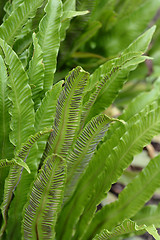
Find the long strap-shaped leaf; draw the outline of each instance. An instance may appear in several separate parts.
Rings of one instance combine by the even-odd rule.
[[[140,94],[134,99],[132,100],[119,118],[125,121],[127,121],[136,114],[138,114],[146,105],[150,104],[154,101],[159,98],[160,86],[160,78],[156,80],[154,84],[154,88],[149,92],[144,92]],[[104,138],[104,142],[108,140],[115,131],[117,131],[118,128],[122,126],[117,122],[115,124],[110,127],[107,133]]]
[[[10,46],[5,43],[6,42],[1,39],[0,40],[0,46],[2,49],[5,56],[5,61],[8,66],[9,70],[9,84],[11,88],[10,98],[12,102],[12,106],[10,110],[11,118],[11,129],[12,131],[10,135],[10,140],[16,147],[18,149],[20,148],[21,144],[28,140],[27,139],[27,138],[34,133],[34,114],[33,103],[31,97],[31,90],[28,84],[28,78],[26,72],[25,72],[21,62],[16,54],[11,48]]]
[[[0,57],[0,97],[0,144],[1,148],[0,155],[0,159],[3,158],[9,158],[11,156],[11,152],[13,152],[9,150],[13,147],[10,142],[8,137],[10,130],[9,124],[10,120],[9,110],[10,102],[8,98],[9,90],[7,85],[8,83],[7,70],[4,62],[1,56]]]
[[[72,232],[73,227],[77,220],[80,216],[82,214],[80,221],[77,226],[75,238],[76,239],[77,235],[79,240],[80,236],[84,234],[84,224],[86,229],[88,224],[91,220],[95,211],[97,206],[105,196],[106,191],[110,189],[111,184],[117,181],[117,180],[121,175],[124,169],[131,163],[133,156],[142,150],[143,146],[148,144],[148,143],[152,138],[155,135],[159,132],[160,114],[160,108],[158,103],[154,101],[154,103],[146,107],[142,112],[131,119],[126,126],[123,126],[115,132],[109,140],[101,146],[91,160],[87,169],[83,176],[78,184],[73,196],[68,203],[64,206],[59,219],[59,229],[58,233],[64,235],[57,239],[65,239],[69,237]],[[67,229],[62,233],[61,228],[61,227]],[[73,205],[75,210],[73,215],[72,213]],[[69,223],[70,228],[66,227]]]
[[[126,234],[135,233],[133,232],[147,231],[157,240],[159,240],[160,238],[160,237],[157,232],[154,226],[152,225],[148,227],[145,225],[138,226],[136,223],[130,220],[125,220],[122,224],[114,228],[111,232],[107,230],[103,230],[101,233],[96,235],[93,240],[108,240],[117,238],[116,239],[118,240],[118,237],[122,236]]]
[[[60,44],[60,27],[61,25],[60,20],[62,13],[62,5],[61,0],[48,0],[48,4],[46,5],[45,10],[46,14],[41,21],[39,27],[39,32],[37,36],[41,48],[43,53],[43,61],[45,66],[44,85],[44,90],[45,92],[51,88],[53,84],[54,75],[56,68],[57,56]]]
[[[23,239],[30,239],[45,240],[54,239],[54,235],[55,233],[54,228],[56,221],[57,215],[60,209],[62,202],[63,193],[66,174],[66,165],[63,159],[58,156],[53,154],[46,159],[36,179],[33,184],[29,200],[26,206],[24,211],[23,230]]]
[[[35,34],[33,34],[33,41],[34,49],[32,58],[29,64],[28,74],[29,78],[29,83],[31,87],[32,93],[32,98],[34,102],[34,106],[35,110],[39,107],[38,106],[40,103],[42,95],[41,93],[43,89],[44,71],[43,57],[41,48],[38,43],[38,41]]]
[[[17,164],[17,166],[13,166],[10,170],[10,171],[5,183],[4,194],[4,198],[1,206],[2,216],[3,214],[4,223],[2,227],[0,232],[0,236],[2,235],[6,227],[7,221],[7,212],[14,192],[20,180],[22,172],[22,163],[21,164]],[[15,161],[20,162],[19,158],[25,162],[28,156],[30,150],[33,144],[44,134],[49,132],[51,130],[47,130],[45,131],[41,131],[36,134],[35,135],[30,137],[24,145],[22,145],[21,149],[16,153],[15,157]],[[25,163],[24,164],[23,168],[25,165]]]
[[[82,102],[82,97],[84,93],[84,89],[87,83],[87,82],[89,75],[88,73],[84,71],[81,67],[76,67],[78,68],[73,69],[66,78],[65,83],[63,90],[60,95],[58,100],[56,114],[54,123],[53,127],[53,131],[50,136],[47,145],[44,155],[45,158],[47,155],[51,155],[53,152],[62,155],[63,157],[67,155],[69,149],[72,144],[74,138],[76,137],[75,134],[77,130],[78,124],[80,120],[80,109]]]
[[[13,44],[14,40],[14,39],[19,32],[23,26],[28,20],[30,18],[34,17],[35,14],[37,9],[38,8],[42,5],[43,1],[44,0],[26,0],[28,1],[23,1],[23,2],[19,7],[15,9],[5,22],[0,26],[0,38],[4,39],[9,45]]]
[[[89,232],[91,229],[92,233],[92,234],[87,236],[89,237],[93,236],[96,232],[98,232],[104,228],[109,229],[109,230],[114,226],[121,222],[122,221],[126,218],[129,218],[135,215],[136,212],[141,209],[146,202],[150,199],[154,192],[160,185],[160,155],[159,155],[153,159],[149,163],[145,169],[129,184],[127,185],[125,189],[121,192],[117,201],[109,205],[107,205],[98,213],[96,215],[91,224],[89,228]],[[87,239],[89,238],[85,238],[83,239]]]
[[[103,137],[109,126],[109,124],[113,119],[108,118],[106,115],[99,115],[91,120],[86,126],[82,132],[77,140],[73,149],[66,159],[67,163],[67,185],[65,189],[65,197],[69,197],[76,187],[77,182],[79,178],[88,164],[93,154],[95,149],[100,141]]]
[[[62,85],[64,81],[60,81],[52,87],[52,89],[47,91],[41,103],[41,104],[36,112],[35,117],[35,128],[36,132],[40,131],[40,129],[48,128],[52,128],[56,112],[56,108],[57,100],[61,91],[62,91]],[[42,137],[38,143],[38,146],[40,157],[41,158],[45,148],[45,146],[49,136],[47,134],[43,136]]]
[[[9,90],[7,85],[8,83],[7,70],[3,60],[1,56],[0,57],[0,147],[0,159],[6,159],[4,158],[10,159],[13,157],[13,153],[14,147],[9,140],[10,126],[9,127],[10,121],[10,117],[9,112],[10,102],[8,98]],[[8,173],[8,169],[0,169],[0,190],[1,188],[0,195],[0,204],[1,204],[3,196],[3,192],[4,184],[5,179]]]
[[[130,219],[134,221],[139,225],[146,224],[148,226],[152,224],[154,224],[156,228],[159,228],[160,226],[160,203],[157,205],[150,205],[143,207],[139,212],[138,210],[137,214],[133,217]]]
[[[141,56],[146,50],[151,40],[153,34],[155,30],[155,27],[153,27],[147,31],[142,35],[134,42],[122,53],[120,57],[109,61],[102,65],[91,75],[88,87],[89,94],[89,100],[85,103],[82,116],[82,126],[89,120],[94,116],[98,114],[110,105],[113,101],[127,79],[128,73],[137,67],[137,65],[145,60],[144,56]],[[99,80],[97,83],[97,79]]]

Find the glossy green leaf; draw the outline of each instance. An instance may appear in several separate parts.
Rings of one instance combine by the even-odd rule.
[[[14,51],[12,50],[10,46],[5,43],[1,38],[0,41],[0,45],[4,53],[5,57],[5,62],[8,66],[9,72],[9,85],[11,89],[9,97],[12,103],[12,105],[10,111],[11,119],[11,123],[10,128],[11,126],[10,140],[15,147],[16,145],[16,149],[19,149],[22,143],[26,141],[28,137],[34,133],[34,114],[33,103],[31,97],[31,90],[28,84],[28,78],[26,73],[18,57]]]
[[[8,98],[9,91],[8,84],[7,70],[3,60],[1,56],[0,57],[0,147],[0,159],[5,159],[3,158],[11,159],[13,156],[13,151],[14,147],[13,146],[10,142],[9,140],[10,126],[10,121],[9,108],[11,103],[10,102]],[[8,169],[0,169],[0,190],[1,188],[0,197],[0,204],[1,204],[3,196],[3,191],[5,178],[6,178],[8,173]]]
[[[37,36],[39,44],[42,50],[43,54],[43,62],[45,67],[44,80],[44,90],[45,92],[50,89],[52,88],[54,78],[54,74],[56,69],[57,57],[59,49],[60,43],[60,29],[61,23],[60,23],[62,12],[62,4],[60,0],[48,0],[48,4],[46,5],[45,10],[46,14],[45,15],[42,19],[39,26],[39,32]]]
[[[35,110],[37,109],[39,105],[41,100],[43,87],[44,73],[43,55],[37,39],[35,34],[33,34],[33,41],[34,49],[32,58],[29,64],[28,75],[29,79],[29,83],[31,87],[32,93],[32,98],[34,102],[34,106]]]
[[[40,131],[41,129],[48,128],[52,128],[56,112],[56,106],[57,100],[61,91],[62,91],[62,87],[63,81],[60,81],[52,87],[52,89],[47,91],[41,103],[41,104],[36,112],[35,119],[35,128],[36,132]],[[38,151],[40,156],[39,157],[41,158],[47,142],[49,136],[49,132],[48,134],[43,135],[37,144],[38,144]]]

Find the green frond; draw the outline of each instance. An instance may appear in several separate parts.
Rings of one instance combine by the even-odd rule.
[[[1,209],[4,222],[4,224],[3,224],[0,232],[0,236],[2,235],[6,227],[7,221],[7,212],[10,205],[13,194],[21,178],[22,173],[23,169],[22,167],[27,166],[28,169],[28,165],[25,163],[27,159],[30,152],[31,148],[33,145],[42,135],[47,133],[51,131],[52,130],[44,130],[46,131],[41,131],[37,133],[33,136],[30,136],[26,143],[22,145],[20,149],[16,152],[14,160],[16,163],[20,163],[15,166],[12,166],[10,170],[9,174],[5,182],[4,193],[3,201],[1,205]],[[23,164],[22,162],[23,160]]]
[[[159,155],[153,159],[149,163],[146,168],[145,167],[136,178],[129,184],[126,187],[119,195],[119,197],[117,201],[108,205],[107,205],[98,213],[97,213],[90,226],[92,229],[93,233],[94,231],[98,232],[102,229],[105,228],[110,230],[114,226],[118,224],[124,220],[124,219],[129,218],[135,215],[144,205],[151,197],[155,191],[160,185],[160,155]]]
[[[123,170],[127,168],[131,162],[133,158],[133,156],[140,152],[144,146],[148,144],[151,140],[153,136],[159,133],[160,116],[160,112],[159,101],[157,101],[144,108],[141,112],[131,119],[114,133],[109,140],[103,143],[91,160],[88,167],[80,180],[74,193],[69,202],[65,204],[62,210],[59,220],[59,226],[62,227],[60,231],[63,232],[63,238],[60,239],[65,239],[69,237],[76,222],[77,224],[77,230],[75,237],[80,238],[80,236],[84,234],[84,225],[88,235],[89,233],[87,227],[92,218],[97,206],[102,200],[105,196],[105,194],[110,188],[112,183],[116,182],[123,172]],[[66,232],[61,231],[65,224]],[[72,215],[71,209],[73,209],[74,205],[74,212]],[[78,219],[80,221],[77,223]],[[69,223],[69,227],[67,227]]]
[[[8,85],[8,81],[7,70],[3,60],[1,56],[0,57],[0,98],[0,144],[1,148],[0,155],[0,159],[3,158],[7,158],[12,157],[11,154],[11,148],[13,147],[10,142],[8,137],[10,130],[9,124],[10,120],[9,110],[10,104],[10,102],[8,98],[9,90]]]
[[[152,90],[148,92],[143,92],[141,93],[129,103],[127,107],[123,112],[118,119],[123,119],[121,120],[127,121],[135,115],[139,113],[145,106],[150,104],[154,101],[159,98],[160,86],[160,78],[158,78],[155,82]],[[117,121],[115,124],[110,127],[107,133],[104,138],[104,142],[111,137],[111,135],[121,126]]]
[[[53,239],[55,234],[54,228],[59,210],[62,203],[62,199],[63,195],[65,179],[66,175],[66,165],[63,159],[58,156],[53,154],[46,159],[36,179],[33,184],[30,196],[28,201],[25,207],[24,213],[23,228],[22,230],[24,235],[24,239]]]
[[[42,5],[43,1],[44,0],[28,0],[26,1],[25,1],[16,8],[15,9],[7,19],[0,27],[0,38],[1,38],[6,41],[9,45],[12,45],[16,36],[19,34],[22,28],[28,20],[29,18],[33,18],[35,15],[37,8],[38,8]]]
[[[1,39],[0,40],[0,46],[2,49],[5,57],[4,60],[8,67],[9,75],[9,87],[11,88],[9,97],[12,103],[12,105],[9,112],[11,116],[11,123],[10,128],[11,126],[10,140],[15,147],[16,145],[16,150],[17,148],[18,150],[22,143],[26,141],[28,137],[34,133],[34,114],[33,103],[31,97],[31,90],[28,84],[28,78],[26,72],[25,72],[21,62],[16,54],[11,48],[10,46],[5,43],[6,42]]]
[[[88,93],[85,98],[88,99],[84,104],[83,112],[82,117],[82,123],[88,122],[92,117],[100,113],[112,103],[116,97],[118,93],[126,81],[128,76],[129,72],[135,69],[139,63],[143,62],[146,58],[143,56],[141,56],[147,48],[151,40],[153,34],[155,30],[155,27],[153,27],[147,31],[137,39],[122,53],[120,57],[109,61],[102,65],[91,75],[88,87]],[[98,78],[98,83],[97,81]]]
[[[5,159],[1,159],[0,162],[0,168],[2,168],[10,166],[17,165],[23,167],[27,170],[28,173],[30,173],[30,170],[26,163],[24,162],[19,158],[10,160]]]
[[[151,226],[149,225],[154,224],[158,229],[160,226],[160,204],[156,205],[150,205],[143,207],[140,211],[139,210],[133,218],[132,216],[132,220],[136,222],[139,225],[146,224],[147,226]]]
[[[45,92],[51,88],[53,84],[55,70],[56,70],[57,57],[59,49],[60,43],[60,29],[61,23],[60,23],[62,12],[62,4],[60,0],[48,0],[48,4],[46,5],[45,10],[46,14],[42,19],[39,26],[39,32],[37,35],[38,41],[43,53],[43,62],[45,67],[44,80],[44,90]]]
[[[13,152],[14,148],[10,141],[9,142],[10,125],[9,127],[10,121],[9,108],[11,103],[10,102],[8,98],[9,91],[8,84],[7,70],[3,60],[1,56],[0,57],[0,147],[0,159],[6,159],[4,158],[11,159],[13,156]],[[0,169],[0,190],[1,188],[0,195],[0,205],[3,197],[3,191],[5,178],[6,178],[8,173],[8,169]]]
[[[69,149],[76,138],[76,134],[78,129],[78,126],[80,119],[81,110],[82,98],[84,94],[85,87],[87,86],[87,81],[89,77],[89,74],[82,69],[81,67],[76,67],[78,68],[73,69],[66,78],[64,86],[62,91],[58,99],[55,119],[53,127],[53,131],[50,136],[44,153],[44,158],[47,156],[53,154],[51,153],[56,153],[63,156],[64,158],[68,153]]]
[[[56,106],[57,100],[61,91],[62,91],[62,85],[64,81],[60,81],[52,87],[52,89],[47,91],[41,103],[41,104],[36,112],[35,117],[35,128],[36,132],[40,131],[41,129],[48,128],[52,128],[56,112]],[[45,148],[47,140],[48,140],[49,134],[45,134],[47,135],[42,136],[40,140],[37,144],[38,144],[38,151],[40,155],[39,158],[41,158]]]
[[[101,140],[108,129],[109,125],[113,119],[108,118],[106,115],[99,115],[92,119],[86,126],[81,133],[76,142],[73,148],[73,149],[68,155],[66,159],[67,163],[67,179],[65,191],[65,197],[69,197],[76,187],[77,182],[79,178],[84,171],[93,155],[96,148],[98,144]]]
[[[41,48],[38,43],[38,41],[35,34],[33,34],[33,41],[34,49],[32,58],[29,64],[28,75],[29,79],[29,83],[31,87],[32,93],[32,98],[34,102],[34,106],[35,110],[37,109],[40,103],[42,96],[43,84],[44,76],[44,72],[43,55],[41,49]]]
[[[103,230],[101,233],[96,235],[93,239],[94,240],[109,240],[113,238],[118,240],[118,237],[135,232],[138,232],[143,230],[148,231],[151,235],[155,237],[156,240],[159,240],[160,238],[160,237],[157,232],[154,226],[150,226],[149,228],[145,225],[138,226],[134,221],[129,220],[125,220],[122,224],[114,228],[111,232],[107,230]]]
[[[141,35],[123,51],[123,55],[124,54],[131,52],[140,51],[141,53],[145,53],[146,52],[151,41],[154,33],[156,29],[156,26],[155,25],[153,26]],[[159,2],[160,5],[160,1],[158,0]]]

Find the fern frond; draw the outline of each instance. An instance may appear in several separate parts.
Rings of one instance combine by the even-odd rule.
[[[25,72],[21,62],[15,52],[12,50],[10,46],[5,43],[6,42],[1,39],[0,40],[0,46],[2,49],[5,56],[4,62],[8,65],[9,75],[9,85],[11,89],[10,94],[10,99],[12,103],[11,110],[10,108],[11,122],[11,126],[10,140],[15,147],[16,145],[16,150],[17,148],[18,150],[22,143],[26,142],[28,137],[34,133],[34,114],[33,103],[31,97],[31,90],[28,84],[28,78],[26,72]]]
[[[124,169],[128,167],[132,160],[134,155],[140,152],[144,146],[148,144],[151,140],[153,136],[159,133],[160,116],[160,112],[159,101],[153,103],[145,108],[137,115],[129,120],[127,124],[124,125],[115,132],[107,142],[103,143],[91,160],[88,167],[80,180],[74,193],[69,202],[65,204],[62,210],[59,220],[59,224],[60,228],[65,225],[66,232],[63,232],[63,238],[62,237],[59,239],[64,239],[69,238],[75,223],[76,224],[81,214],[81,217],[78,223],[75,238],[80,238],[84,233],[84,225],[87,232],[88,233],[87,227],[92,218],[97,206],[105,196],[105,193],[109,190],[112,183],[116,182],[121,175]],[[71,210],[74,207],[74,212],[72,215]],[[68,223],[70,227],[66,227]],[[61,230],[58,232],[62,232],[62,228]]]
[[[34,107],[36,111],[40,103],[42,96],[41,96],[42,94],[41,93],[43,89],[44,71],[43,56],[42,52],[35,34],[33,34],[33,41],[34,49],[32,58],[29,64],[28,75],[29,79],[29,83],[31,87],[32,93],[32,98],[34,102]]]
[[[13,153],[14,147],[9,140],[10,126],[9,127],[10,121],[9,108],[11,103],[10,102],[8,98],[9,92],[8,83],[7,70],[4,62],[1,56],[0,57],[0,147],[0,159],[6,159],[4,158],[10,159],[13,157]],[[0,190],[1,188],[0,195],[0,205],[3,198],[3,194],[4,182],[6,177],[8,173],[8,169],[0,169]]]
[[[137,114],[144,109],[146,105],[149,105],[157,99],[159,98],[160,86],[160,78],[155,81],[154,86],[152,90],[148,92],[143,92],[140,94],[129,103],[127,107],[123,112],[118,119],[123,119],[121,120],[127,121],[135,115]],[[112,124],[104,138],[104,142],[111,137],[111,136],[120,126],[118,122],[116,122],[113,126]]]
[[[66,166],[64,160],[58,156],[53,154],[46,159],[36,179],[33,184],[29,200],[25,208],[24,213],[23,228],[22,230],[24,234],[24,239],[53,239],[55,234],[54,228],[58,212],[59,212],[62,201],[66,171]]]
[[[8,99],[8,97],[9,91],[7,83],[8,84],[7,70],[4,62],[1,56],[0,57],[0,97],[0,144],[1,148],[0,155],[0,159],[3,158],[9,158],[11,154],[11,148],[13,148],[13,147],[10,142],[8,137],[10,130],[9,124],[10,120],[9,110],[10,102]]]
[[[152,205],[144,206],[141,210],[137,212],[135,216],[130,219],[134,221],[139,225],[146,224],[147,226],[151,226],[149,225],[154,224],[156,228],[159,228],[160,226],[160,204],[156,205]]]
[[[35,117],[35,128],[36,132],[40,131],[40,129],[48,128],[52,128],[56,112],[56,106],[57,100],[62,89],[62,85],[64,81],[60,81],[52,87],[52,89],[47,91],[41,103],[41,104],[36,112]],[[49,136],[47,134],[43,136],[42,136],[40,140],[37,144],[38,144],[39,154],[40,154],[39,158],[41,158],[43,153]]]
[[[35,15],[37,8],[38,8],[42,5],[43,1],[44,0],[28,0],[26,1],[25,1],[16,8],[15,9],[7,19],[0,27],[0,38],[1,38],[6,41],[9,45],[12,45],[14,41],[14,39],[18,34],[21,30],[21,29],[28,20],[29,18],[33,18]]]
[[[45,66],[44,81],[44,92],[45,92],[51,88],[53,84],[54,75],[56,68],[57,55],[59,50],[60,42],[60,29],[61,23],[60,23],[62,12],[62,4],[60,0],[49,0],[47,6],[46,4],[45,10],[46,14],[42,19],[39,26],[39,32],[37,35],[38,41],[43,53],[43,61]]]
[[[3,201],[1,205],[1,209],[4,222],[4,224],[3,224],[0,232],[0,236],[2,235],[6,227],[7,221],[7,212],[10,205],[11,200],[14,192],[20,180],[22,172],[22,167],[26,166],[25,162],[29,154],[30,150],[32,146],[42,135],[47,133],[51,131],[52,130],[47,130],[45,131],[41,131],[37,133],[33,136],[30,136],[26,143],[21,146],[20,150],[16,152],[14,160],[15,161],[18,163],[20,163],[15,166],[11,167],[9,174],[5,182],[4,195]],[[23,164],[22,162],[23,160]]]
[[[95,230],[99,232],[101,229],[105,228],[110,230],[111,228],[121,222],[126,218],[129,218],[135,215],[137,211],[141,209],[145,203],[149,200],[155,191],[160,185],[160,155],[159,155],[153,159],[149,163],[146,168],[144,168],[140,174],[129,184],[126,187],[119,195],[119,197],[117,201],[108,205],[107,205],[98,213],[97,213],[90,226],[92,229],[92,234]],[[100,223],[101,221],[102,225]]]
[[[51,155],[51,153],[56,153],[62,155],[63,157],[67,155],[68,151],[76,137],[77,128],[80,120],[80,109],[82,102],[82,98],[84,93],[84,89],[87,84],[87,82],[89,75],[88,73],[84,71],[81,67],[76,67],[78,68],[73,69],[66,78],[65,83],[63,90],[60,95],[58,100],[56,114],[52,132],[47,143],[46,150],[45,148],[44,159],[47,155]]]
[[[114,239],[116,238],[118,240],[118,237],[122,236],[126,234],[127,234],[144,230],[149,232],[152,236],[154,236],[156,240],[159,240],[160,238],[160,237],[157,232],[154,226],[146,227],[148,226],[144,225],[139,226],[133,221],[129,220],[125,220],[122,224],[116,227],[110,233],[108,230],[104,230],[99,234],[98,234],[92,239],[95,240],[109,240],[113,238]]]
[[[106,115],[99,115],[91,120],[86,126],[80,135],[75,144],[72,151],[70,153],[67,157],[66,159],[67,163],[67,179],[65,191],[65,197],[69,197],[76,187],[77,182],[79,178],[88,164],[93,155],[94,151],[99,143],[103,137],[109,126],[109,124],[113,119],[108,118]]]
[[[155,30],[155,27],[153,27],[147,31],[137,39],[122,53],[120,57],[109,61],[102,65],[91,75],[88,88],[88,94],[87,98],[89,98],[84,104],[82,116],[81,125],[83,126],[84,123],[89,121],[92,117],[100,113],[112,103],[115,98],[125,82],[126,82],[128,73],[136,68],[138,64],[144,61],[146,57],[141,56],[146,50],[151,40],[153,34]],[[97,78],[99,80],[97,83]]]

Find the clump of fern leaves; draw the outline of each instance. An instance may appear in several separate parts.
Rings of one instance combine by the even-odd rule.
[[[134,70],[149,57],[144,55],[148,48],[155,30],[155,25],[141,35],[116,57],[102,64],[90,74],[80,66],[74,67],[63,80],[56,82],[55,75],[57,64],[57,57],[61,43],[64,39],[72,18],[81,15],[85,15],[89,11],[76,11],[75,1],[65,0],[31,1],[15,0],[6,4],[6,13],[3,23],[0,27],[0,140],[1,147],[0,156],[0,186],[1,222],[0,239],[54,239],[59,240],[120,239],[129,234],[138,234],[147,231],[157,239],[160,238],[155,228],[160,226],[159,215],[159,205],[156,209],[152,206],[146,208],[144,206],[160,185],[160,156],[155,157],[143,170],[120,194],[116,201],[103,207],[100,211],[96,212],[97,205],[105,198],[113,183],[115,183],[131,163],[134,156],[142,150],[160,130],[160,118],[159,79],[157,79],[152,90],[141,94],[130,103],[119,118],[111,118],[105,115],[104,111],[114,102],[127,80],[130,72]]]

